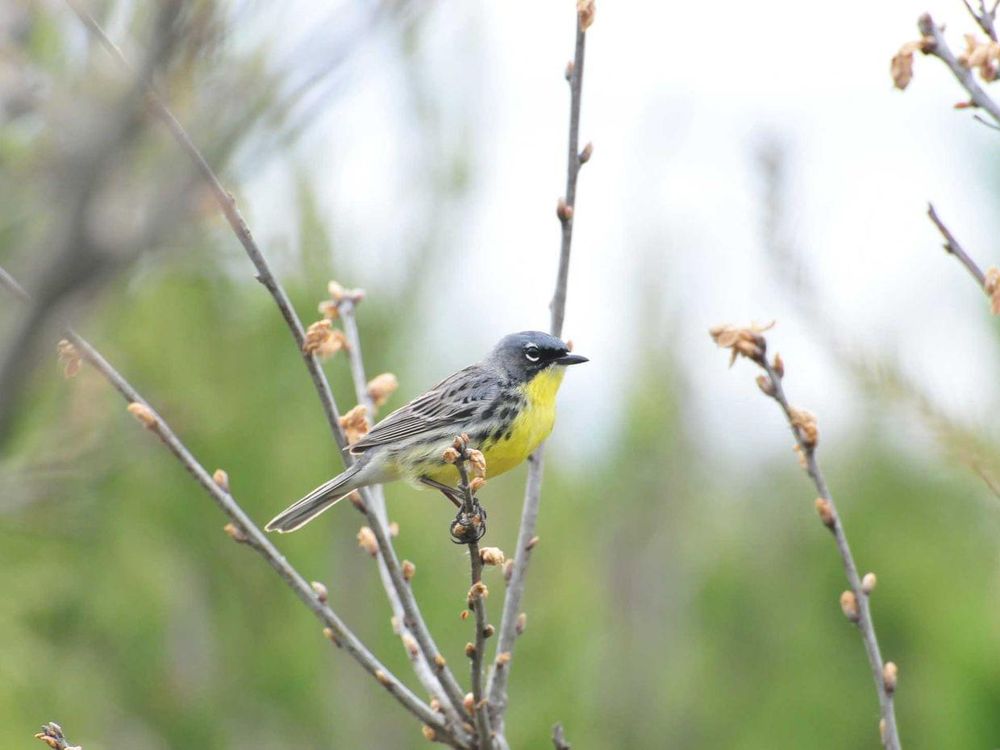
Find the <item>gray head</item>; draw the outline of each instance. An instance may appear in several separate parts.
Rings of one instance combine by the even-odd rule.
[[[586,357],[570,353],[566,344],[557,337],[538,331],[525,331],[511,334],[501,339],[486,360],[503,370],[516,379],[524,381],[528,381],[540,372],[554,366],[564,366],[588,362]]]

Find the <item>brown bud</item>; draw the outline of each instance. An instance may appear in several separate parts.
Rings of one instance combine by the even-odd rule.
[[[481,451],[473,449],[473,450],[468,451],[468,459],[474,475],[480,478],[485,478],[487,466],[484,454]]]
[[[540,540],[540,537],[536,535],[531,538],[527,543],[525,547],[525,550],[529,551],[533,549],[537,545]]]
[[[464,650],[465,654],[468,658],[473,658],[476,653],[476,648],[474,644],[469,641],[465,646]]]
[[[513,574],[514,566],[515,562],[513,558],[506,561],[503,567],[503,573],[505,581],[508,585],[510,581]]]
[[[327,627],[323,629],[323,636],[334,644],[335,646],[340,647],[340,642],[332,628]]]
[[[338,302],[345,297],[346,291],[344,287],[340,283],[335,280],[330,280],[328,283],[328,293],[330,297],[334,302]]]
[[[473,494],[477,493],[486,483],[485,479],[481,477],[475,477],[470,480],[469,487]]]
[[[434,664],[439,668],[444,668],[446,665],[446,659],[439,652],[434,658]]]
[[[468,619],[469,615],[469,611],[467,609],[463,609],[460,613],[460,617],[463,621]]]
[[[499,566],[504,564],[505,558],[503,551],[496,547],[484,547],[479,550],[480,559],[483,564],[489,566]]]
[[[360,511],[365,513],[366,507],[364,501],[360,493],[356,489],[347,496],[352,505]]]
[[[595,15],[595,0],[577,0],[577,9],[580,29],[585,32],[593,23]]]
[[[807,411],[794,408],[790,408],[790,421],[792,425],[796,430],[802,442],[807,449],[811,449],[815,447],[818,442],[818,428],[816,417],[811,413]]]
[[[347,347],[347,340],[342,330],[332,328],[331,320],[324,318],[311,324],[306,331],[302,348],[304,353],[314,355],[322,359],[328,358]]]
[[[592,142],[588,142],[582,150],[579,155],[579,160],[580,164],[584,164],[589,161],[593,153],[593,146]]]
[[[877,582],[876,575],[872,572],[867,572],[862,579],[862,590],[865,595],[870,595],[876,586]]]
[[[474,710],[474,695],[470,692],[465,695],[463,701],[463,706],[468,713],[472,714]]]
[[[367,385],[367,393],[376,408],[382,406],[398,388],[398,380],[394,374],[390,373],[382,373],[371,380]]]
[[[404,646],[411,658],[416,658],[419,652],[419,648],[417,642],[413,636],[408,633],[404,633],[401,638]]]
[[[324,604],[328,602],[328,591],[325,585],[318,581],[312,581],[310,585],[317,597],[318,601]]]
[[[496,663],[498,667],[503,667],[511,661],[511,656],[510,652],[502,652],[497,655],[496,659]]]
[[[836,520],[831,504],[827,499],[820,497],[815,500],[815,506],[820,519],[825,526],[832,530],[835,528]]]
[[[433,698],[430,700],[429,707],[434,711],[443,713],[443,708],[440,702],[437,698]]]
[[[375,535],[371,528],[367,526],[362,526],[357,535],[358,545],[374,558],[378,553],[378,543]]]
[[[152,429],[156,428],[158,424],[158,420],[154,412],[147,406],[139,402],[133,402],[128,405],[127,410],[131,414],[148,429]]]
[[[442,458],[446,463],[453,464],[457,461],[460,455],[459,451],[452,447],[448,447],[442,454]]]
[[[339,418],[339,423],[344,431],[348,444],[352,445],[357,442],[368,433],[370,428],[367,417],[367,408],[363,405],[357,405]]]
[[[884,664],[883,671],[883,679],[886,692],[891,695],[896,689],[898,674],[898,667],[894,662],[888,661]]]
[[[215,484],[225,491],[229,493],[229,480],[227,472],[219,467],[213,474],[213,480]]]
[[[860,613],[856,596],[853,591],[847,590],[842,593],[840,599],[840,603],[844,616],[851,622],[857,623],[860,618]]]
[[[518,616],[516,620],[515,627],[515,631],[517,635],[522,635],[526,628],[527,617],[525,612],[521,612]]]
[[[325,300],[320,302],[317,309],[323,316],[326,320],[336,320],[340,315],[338,303],[332,300]]]
[[[493,636],[495,632],[495,627],[491,624],[487,624],[483,630],[483,635],[485,638],[489,638]]]
[[[783,360],[780,354],[776,353],[773,362],[772,368],[779,378],[784,378],[785,370]]]
[[[470,605],[478,599],[484,599],[488,597],[488,589],[482,581],[476,581],[470,588],[468,594],[468,601]]]
[[[374,675],[377,681],[384,686],[389,687],[392,683],[388,675],[384,671],[379,669],[380,670],[376,670]]]
[[[401,565],[401,572],[404,579],[408,582],[412,580],[415,574],[415,564],[408,560],[404,560]]]
[[[223,527],[224,532],[237,543],[246,543],[248,540],[246,533],[234,523],[230,522]]]
[[[564,77],[568,82],[572,79],[575,69],[575,63],[571,60],[567,62],[564,73]]]
[[[422,733],[425,739],[432,742],[436,740],[437,735],[435,730],[431,726],[424,724],[422,727]]]
[[[557,217],[564,223],[569,222],[573,217],[573,207],[567,204],[566,200],[561,197],[557,203]]]
[[[391,537],[398,537],[400,529],[399,523],[394,521],[389,523],[388,528]]]
[[[760,390],[767,396],[772,397],[775,395],[775,389],[770,377],[764,374],[761,374],[756,377],[756,382]]]

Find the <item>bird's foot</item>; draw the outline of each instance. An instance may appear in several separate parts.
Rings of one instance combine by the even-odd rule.
[[[457,544],[468,544],[479,541],[486,533],[486,522],[487,514],[485,509],[476,501],[470,513],[461,508],[449,528],[452,541]]]

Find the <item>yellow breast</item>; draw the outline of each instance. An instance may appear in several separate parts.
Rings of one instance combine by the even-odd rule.
[[[504,436],[481,447],[487,463],[487,478],[499,475],[521,464],[551,433],[555,418],[556,395],[563,378],[565,367],[556,366],[542,372],[522,387],[526,405],[515,419],[509,432],[510,438]]]

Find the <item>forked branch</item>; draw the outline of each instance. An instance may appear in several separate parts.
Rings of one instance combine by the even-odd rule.
[[[434,731],[436,738],[454,747],[464,746],[436,712],[414,694],[380,662],[329,606],[322,595],[291,565],[241,507],[228,488],[226,481],[217,481],[197,460],[166,422],[127,380],[88,342],[71,330],[67,330],[66,337],[80,358],[99,372],[128,403],[130,413],[157,437],[209,495],[231,522],[227,530],[231,537],[256,551],[291,589],[324,626],[324,634],[336,645],[342,648],[384,687],[406,709]],[[8,273],[1,272],[0,282],[22,300],[28,299],[26,293]]]

